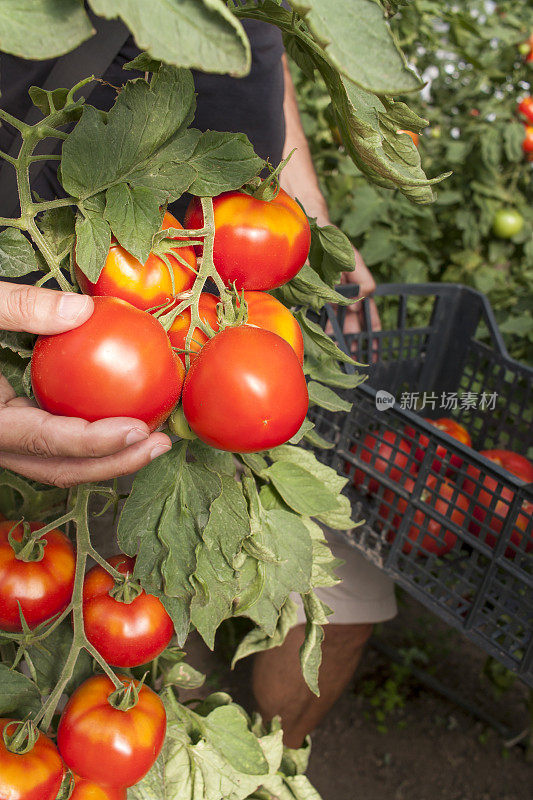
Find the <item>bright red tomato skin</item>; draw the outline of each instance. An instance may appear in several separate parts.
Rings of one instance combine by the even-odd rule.
[[[79,417],[91,421],[111,417],[129,417],[143,420],[153,431],[167,418],[179,399],[184,377],[184,368],[172,349],[164,329],[154,317],[119,299],[108,297],[96,297],[94,311],[89,320],[79,327],[61,334],[39,337],[34,348],[31,366],[31,377],[35,396],[40,407],[52,414]]]
[[[34,628],[41,623],[65,610],[71,600],[74,583],[76,558],[73,546],[65,534],[58,530],[53,530],[43,537],[47,542],[42,560],[26,562],[17,559],[8,539],[9,532],[17,522],[3,520],[0,524],[0,630],[18,632],[22,630],[17,600],[19,602],[26,620],[30,628]],[[14,539],[20,541],[23,534],[23,527],[20,523],[13,532]],[[30,523],[30,527],[33,532],[43,527],[43,523]]]
[[[480,485],[477,501],[472,515],[481,523],[489,522],[483,530],[484,541],[491,549],[495,547],[515,493],[507,487],[498,488],[498,480],[486,474],[482,479],[480,470],[473,465],[469,465],[462,490],[469,496],[475,496],[476,486]],[[533,464],[526,458],[511,451],[497,450],[480,451],[487,458],[513,474],[525,483],[533,483]],[[510,538],[511,542],[516,548],[520,547],[530,519],[533,514],[533,503],[524,502],[515,522]],[[472,520],[469,526],[470,532],[477,536],[481,535],[482,527]],[[525,544],[526,553],[533,551],[533,538],[529,538]],[[514,548],[508,547],[505,551],[506,558],[514,558],[516,553]],[[500,494],[493,510],[489,510],[495,493]]]
[[[64,769],[58,752],[54,744],[44,734],[40,735],[33,749],[25,754],[14,754],[6,749],[2,736],[4,729],[12,720],[0,718],[0,800],[55,800],[63,779]]]
[[[83,293],[93,296],[107,296],[116,297],[126,301],[138,308],[145,311],[156,306],[169,302],[174,295],[186,291],[192,287],[196,274],[196,256],[192,247],[182,247],[173,249],[190,265],[190,269],[184,267],[170,251],[167,255],[173,271],[173,283],[168,268],[163,259],[151,252],[144,265],[139,261],[115,241],[111,246],[103,269],[96,283],[91,283],[78,267],[75,268],[76,278]],[[182,226],[169,212],[165,212],[161,229],[176,228],[182,229]]]
[[[533,126],[527,126],[525,129],[525,137],[522,144],[523,151],[526,153],[533,153]]]
[[[114,585],[113,577],[98,565],[91,569],[85,578],[83,593],[83,602],[84,624],[87,637],[109,664],[125,668],[138,666],[154,659],[167,647],[174,633],[174,626],[161,601],[154,596],[143,592],[129,604],[122,603],[109,595],[109,591]],[[124,555],[117,555],[107,561],[123,574],[133,574],[135,559]]]
[[[190,326],[191,318],[191,309],[187,309],[176,318],[168,331],[169,338],[173,347],[180,349],[185,349],[187,334]],[[219,329],[218,318],[216,308],[220,301],[219,298],[207,292],[202,292],[199,299],[199,313],[203,322],[210,325],[215,332]],[[194,359],[195,355],[208,340],[208,336],[197,327],[194,332],[190,345],[190,361]],[[186,354],[178,353],[180,359],[185,366],[186,363]]]
[[[126,711],[117,710],[110,705],[108,698],[116,688],[106,675],[97,675],[86,680],[71,696],[62,714],[58,730],[58,749],[68,767],[79,776],[101,784],[117,787],[127,787],[138,783],[155,763],[164,741],[166,729],[166,714],[163,704],[158,695],[145,685],[139,690],[139,701],[136,706]],[[132,679],[122,677],[122,681],[126,683]]]
[[[351,448],[352,452],[357,453],[359,458],[365,463],[371,465],[379,472],[390,477],[393,481],[400,481],[406,469],[410,450],[408,442],[391,430],[387,430],[382,434],[367,433],[364,438],[361,447],[355,446]],[[359,487],[363,485],[367,477],[363,470],[356,468],[353,477],[354,486]],[[371,478],[369,482],[367,491],[370,495],[377,493],[380,484],[377,479]],[[377,445],[377,452],[374,461],[373,457]],[[345,471],[349,471],[348,463]]]
[[[426,418],[425,421],[464,444],[471,447],[471,438],[467,430],[461,425],[451,418],[442,418],[435,420]],[[446,459],[447,451],[446,447],[438,445],[436,449],[436,456],[431,467],[433,472],[440,473],[443,463]],[[414,454],[416,460],[420,463],[423,461],[427,447],[429,446],[429,438],[422,434],[418,440],[417,446]],[[446,470],[446,477],[450,477],[463,464],[463,459],[456,454],[451,454],[449,460],[449,466]],[[412,427],[407,427],[405,431],[407,437],[412,441],[416,435]]]
[[[98,784],[75,775],[75,788],[69,800],[127,800],[127,792],[126,788],[120,787],[115,787]]]
[[[271,201],[261,200],[237,191],[226,192],[213,199],[215,223],[214,265],[227,286],[235,283],[237,289],[266,290],[281,286],[295,276],[306,261],[309,252],[311,236],[309,223],[301,207],[281,188],[276,198]],[[203,212],[198,198],[193,198],[185,217],[186,227],[190,229],[203,227]]]
[[[308,396],[304,374],[295,353],[287,342],[272,332],[245,325],[226,329],[211,339],[202,349],[192,364],[186,378],[182,399],[185,416],[192,430],[206,443],[216,448],[237,452],[253,452],[274,447],[290,439],[300,427],[307,412]]]
[[[402,547],[402,553],[409,554],[413,548],[411,541],[416,542],[417,555],[434,554],[438,556],[443,556],[452,550],[458,540],[456,534],[432,518],[428,517],[427,531],[422,536],[421,531],[426,515],[422,509],[416,509],[411,526],[407,534],[407,538]],[[451,482],[444,480],[437,487],[438,477],[430,474],[422,493],[422,498],[430,507],[449,519],[460,528],[464,527],[470,501],[462,492],[458,492],[454,500],[455,488]],[[400,497],[396,506],[398,512],[391,521],[393,529],[397,529],[407,509],[407,501]],[[409,495],[413,494],[415,482],[412,478],[407,478],[403,484]],[[391,503],[394,498],[394,493],[387,489],[383,497]],[[395,530],[389,533],[389,541],[394,541],[396,534]],[[382,515],[387,518],[389,509],[384,506],[385,510]]]
[[[519,103],[518,108],[519,113],[523,115],[529,122],[533,123],[533,97],[527,96]]]

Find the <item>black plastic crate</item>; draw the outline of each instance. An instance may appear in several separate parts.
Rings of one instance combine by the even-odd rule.
[[[376,299],[384,330],[371,331],[368,301],[364,301],[366,330],[358,334],[343,333],[346,310],[327,307],[321,318],[324,327],[328,321],[339,346],[370,366],[358,369],[368,375],[368,381],[344,396],[354,402],[350,413],[334,413],[315,407],[310,412],[318,433],[335,444],[333,449],[316,451],[319,458],[349,477],[347,491],[355,508],[355,516],[366,520],[350,534],[351,542],[406,590],[533,686],[533,484],[527,485],[480,454],[477,450],[506,449],[533,458],[533,370],[509,358],[486,297],[467,287],[452,284],[388,285],[377,287]],[[466,427],[472,437],[472,449],[431,425],[424,418],[451,417]],[[416,392],[427,403],[424,409],[411,408]],[[347,296],[353,295],[353,287],[339,288]],[[387,447],[379,459],[379,447]]]

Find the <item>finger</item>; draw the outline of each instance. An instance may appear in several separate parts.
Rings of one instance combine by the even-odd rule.
[[[24,331],[41,334],[56,334],[79,326],[91,316],[94,306],[92,298],[84,295],[4,282],[0,282],[0,329],[15,331]]]
[[[169,437],[161,433],[153,433],[149,438],[118,453],[102,458],[59,458],[43,459],[36,456],[29,456],[0,452],[0,466],[20,474],[27,478],[43,483],[66,488],[82,483],[103,481],[132,473],[140,469],[170,449],[171,443]]]
[[[150,433],[147,425],[143,421],[127,418],[115,418],[105,419],[90,423],[82,419],[52,415],[38,408],[24,404],[20,406],[19,399],[0,408],[0,450],[25,455],[36,455],[41,458],[66,457],[102,457],[116,453],[136,443],[147,439]]]
[[[15,392],[10,384],[4,376],[0,374],[0,403],[5,403],[11,400],[15,397]]]

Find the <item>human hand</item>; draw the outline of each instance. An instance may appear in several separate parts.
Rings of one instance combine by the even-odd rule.
[[[42,483],[66,487],[81,483],[101,481],[136,471],[170,448],[171,444],[169,437],[162,433],[151,433],[143,421],[125,417],[105,419],[90,423],[82,419],[50,415],[37,407],[35,403],[27,398],[17,397],[8,381],[0,373],[0,466]],[[40,334],[56,334],[78,327],[91,316],[94,305],[92,299],[87,296],[0,282],[0,330],[21,331]]]
[[[381,323],[377,307],[375,302],[371,297],[374,292],[376,288],[376,283],[371,272],[366,265],[359,251],[354,247],[354,252],[356,265],[354,271],[342,273],[341,282],[345,284],[359,284],[359,298],[370,297],[368,304],[371,328],[375,331],[381,330]],[[366,327],[364,318],[363,303],[359,301],[347,307],[347,311],[344,328],[345,333],[357,333]]]

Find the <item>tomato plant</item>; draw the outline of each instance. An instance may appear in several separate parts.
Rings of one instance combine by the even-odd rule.
[[[172,346],[178,350],[186,350],[186,338],[190,328],[191,322],[191,310],[188,308],[175,318],[170,327],[168,333]],[[198,309],[199,315],[204,324],[208,325],[216,332],[218,328],[217,306],[221,300],[214,295],[207,292],[202,292],[199,297],[198,304]],[[209,338],[199,327],[195,327],[192,336],[190,343],[189,350],[191,361]],[[178,352],[179,358],[185,366],[186,360],[185,353]]]
[[[361,460],[383,475],[388,475],[392,481],[400,481],[407,467],[411,446],[406,440],[391,430],[385,430],[382,435],[369,433],[364,437],[360,445],[352,447],[351,451],[357,454]],[[361,487],[367,479],[365,472],[359,468],[356,468],[353,475],[353,484],[357,487]],[[371,478],[368,483],[368,494],[375,494],[378,490],[380,485],[377,479]],[[345,471],[349,469],[350,465],[346,464]]]
[[[308,394],[303,371],[293,350],[284,339],[268,331],[246,325],[226,329],[210,340],[203,348],[192,364],[185,381],[182,401],[184,413],[191,428],[203,441],[218,449],[240,452],[253,452],[274,447],[287,441],[298,431],[305,417],[308,406]]]
[[[485,473],[481,476],[481,471],[473,465],[469,465],[462,489],[468,496],[476,498],[473,516],[478,522],[470,521],[469,531],[478,536],[482,536],[484,541],[491,547],[495,547],[515,495],[508,487],[500,485],[497,479]],[[480,451],[484,456],[513,474],[525,483],[533,483],[533,464],[523,456],[507,450]],[[509,539],[515,548],[507,547],[504,554],[509,558],[514,558],[516,552],[515,547],[519,549],[533,513],[533,504],[525,501],[518,515]],[[526,553],[533,551],[533,538],[529,537],[525,544]],[[494,504],[494,497],[498,498]]]
[[[498,238],[509,239],[521,232],[524,224],[524,218],[519,212],[511,208],[498,210],[494,217],[493,224],[493,231]]]
[[[73,792],[69,800],[127,800],[127,795],[126,788],[107,786],[95,783],[86,779],[76,776],[74,788]]]
[[[39,337],[34,349],[31,367],[31,380],[36,399],[41,408],[54,414],[80,417],[89,421],[110,417],[130,417],[143,420],[153,430],[166,419],[179,399],[184,375],[184,367],[172,351],[169,340],[159,322],[150,315],[121,300],[109,297],[96,297],[94,313],[83,325],[65,333]]]
[[[240,192],[228,192],[213,198],[215,229],[213,260],[218,273],[227,285],[235,284],[238,289],[267,290],[280,286],[295,276],[304,264],[309,252],[311,237],[309,223],[300,206],[281,188],[273,200],[266,201]],[[203,224],[203,215],[199,200],[193,199],[185,217],[185,223],[188,228],[201,228]]]
[[[92,568],[85,578],[83,593],[83,611],[86,636],[109,664],[119,667],[134,667],[153,660],[167,647],[174,633],[173,623],[159,599],[144,592],[138,584],[130,581],[136,560],[121,554],[108,559],[109,564],[128,578],[125,583],[116,584],[109,572],[99,565]]]
[[[134,706],[123,710],[112,706],[109,699],[115,687],[107,676],[97,675],[85,681],[71,696],[61,717],[58,730],[58,745],[59,751],[66,764],[78,775],[96,782],[119,787],[131,786],[141,780],[155,762],[163,744],[166,727],[166,716],[164,706],[156,693],[146,686],[142,686],[128,678],[124,678],[124,685],[135,684],[138,692],[138,701]]]
[[[66,535],[57,529],[44,534],[40,544],[34,544],[32,534],[44,527],[42,523],[30,523],[26,533],[23,525],[12,521],[0,521],[0,630],[17,632],[22,630],[19,606],[29,627],[33,628],[64,611],[70,602],[74,585],[75,561],[74,548]],[[10,544],[10,537],[15,548]]]
[[[58,752],[52,741],[41,733],[33,747],[26,753],[12,752],[6,745],[3,734],[13,735],[16,723],[9,719],[0,719],[0,799],[5,800],[55,800],[62,782],[64,771],[62,762]]]
[[[451,418],[441,418],[434,420],[427,418],[425,421],[466,445],[471,446],[471,438],[467,430],[461,425]],[[438,445],[436,449],[436,455],[431,468],[433,472],[440,473],[444,461],[449,464],[446,470],[446,475],[450,476],[462,465],[463,461],[461,457],[453,453],[447,456],[448,451],[444,446]],[[430,441],[428,437],[422,434],[419,438],[417,446],[414,454],[417,461],[421,463],[423,460]],[[407,437],[411,442],[415,437],[414,429],[408,427],[405,432]]]
[[[144,264],[128,252],[115,240],[111,245],[103,268],[97,281],[93,283],[86,277],[79,267],[76,267],[76,279],[83,292],[92,296],[110,296],[124,300],[144,311],[169,302],[173,296],[190,289],[193,285],[196,273],[196,257],[192,247],[181,247],[173,249],[189,266],[187,267],[174,256],[172,250],[164,254],[170,266],[158,255],[151,253]],[[182,224],[167,211],[163,218],[161,229],[175,228],[182,229]]]
[[[409,554],[416,546],[416,555],[422,555],[432,554],[442,556],[451,551],[457,542],[457,535],[445,525],[437,521],[422,509],[416,509],[404,543],[402,547],[402,553]],[[421,495],[421,500],[431,509],[446,517],[459,528],[465,527],[466,513],[469,508],[469,499],[452,482],[445,480],[440,480],[437,476],[429,475]],[[407,508],[408,501],[400,497],[397,503],[398,512],[392,520],[392,529],[397,529]],[[402,483],[409,494],[413,494],[415,482],[412,478],[408,478]],[[383,497],[390,502],[394,499],[394,493],[390,490],[386,490]],[[394,541],[396,534],[393,530],[389,535],[389,540]],[[389,513],[387,508],[384,517]]]

